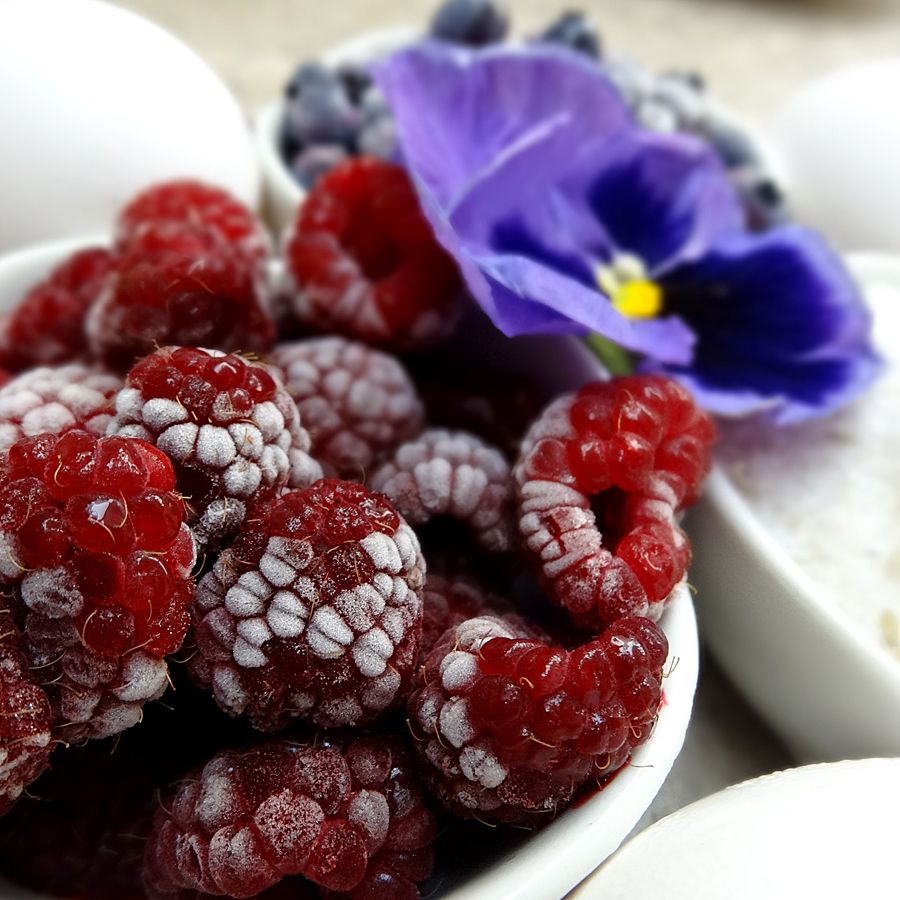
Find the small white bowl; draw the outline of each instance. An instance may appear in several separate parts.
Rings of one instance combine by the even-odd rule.
[[[900,794],[900,759],[871,759],[809,766],[768,775],[728,788],[671,814],[634,838],[570,896],[574,900],[758,900],[765,897],[774,900],[845,900],[849,898],[898,896],[900,888],[896,864],[896,799]]]
[[[489,896],[501,900],[554,900],[569,891],[620,845],[652,802],[682,747],[690,716],[697,679],[699,655],[695,616],[689,592],[685,590],[672,604],[660,621],[671,645],[664,685],[664,704],[652,735],[635,753],[631,764],[619,772],[603,790],[586,798],[539,831],[504,841],[502,850],[477,864],[470,858],[450,860],[445,853],[442,860],[451,867],[438,875],[440,883],[432,897],[466,900]],[[588,381],[606,377],[602,366],[581,342],[571,338],[533,337],[510,341],[491,328],[467,328],[460,342],[478,356],[515,373],[542,374],[544,387],[551,392],[569,391]],[[12,308],[32,284],[40,280],[67,255],[81,247],[105,241],[86,239],[53,242],[0,257],[0,312]],[[34,894],[8,884],[0,876],[0,897],[16,900],[39,900]],[[485,832],[485,844],[492,832]]]
[[[783,737],[798,759],[805,761],[900,755],[900,662],[827,598],[811,576],[769,534],[725,472],[717,468],[710,477],[703,500],[688,516],[686,525],[695,545],[691,579],[697,590],[702,635],[724,670],[772,727]],[[848,259],[864,290],[879,285],[894,289],[900,303],[900,258],[861,256]]]

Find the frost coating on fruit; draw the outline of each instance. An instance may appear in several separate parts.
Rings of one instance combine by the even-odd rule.
[[[509,465],[501,452],[466,432],[434,429],[423,432],[419,437],[400,446],[389,459],[373,472],[370,481],[372,489],[384,493],[411,524],[417,526],[439,517],[449,517],[465,523],[485,550],[503,552],[513,548],[515,537],[512,482]]]
[[[383,498],[354,483],[322,480],[304,491],[291,492],[252,518],[198,586],[192,613],[198,652],[189,664],[196,681],[211,688],[219,705],[231,715],[247,715],[256,727],[273,731],[297,716],[327,727],[353,726],[372,720],[400,696],[416,664],[421,634],[424,564],[415,533]]]
[[[695,501],[709,465],[714,429],[710,418],[696,408],[688,392],[672,380],[657,376],[636,376],[591,384],[552,403],[527,433],[514,474],[517,487],[519,530],[525,549],[550,595],[582,628],[597,629],[623,615],[643,615],[657,620],[686,572],[690,559],[690,541],[677,524],[679,512]]]
[[[428,877],[432,866],[431,843],[436,827],[406,753],[397,738],[372,735],[354,739],[321,737],[312,744],[273,740],[242,752],[223,752],[212,758],[195,777],[182,782],[173,798],[159,807],[145,853],[144,879],[154,896],[168,896],[183,891],[201,891],[213,896],[252,897],[288,876],[301,875],[324,889],[355,897],[380,897],[410,900],[419,896],[416,884]]]
[[[98,368],[79,363],[65,365],[40,367],[22,373],[0,388],[0,452],[4,451],[23,438],[47,432],[58,434],[70,429],[81,428],[97,435],[104,434],[112,414],[112,398],[122,385],[121,377]]]
[[[160,349],[131,368],[124,388],[115,397],[115,412],[107,433],[141,438],[155,445],[169,457],[175,469],[177,486],[188,502],[188,521],[200,546],[217,548],[240,527],[251,504],[272,499],[285,487],[305,487],[321,477],[321,467],[309,456],[310,438],[302,424],[295,404],[269,368],[221,351],[172,347]]]
[[[355,479],[364,478],[371,466],[422,429],[423,409],[413,383],[397,359],[359,343],[335,336],[278,345],[271,356],[271,363],[280,370],[286,389],[296,403],[312,441],[312,454],[324,467],[327,475]]]
[[[627,617],[618,621],[595,640],[568,652],[536,638],[525,622],[485,615],[449,628],[435,646],[420,669],[407,705],[425,782],[445,806],[458,815],[534,826],[559,812],[587,779],[607,777],[625,763],[635,747],[648,737],[659,708],[662,667],[667,655],[667,640],[657,626],[645,618]]]

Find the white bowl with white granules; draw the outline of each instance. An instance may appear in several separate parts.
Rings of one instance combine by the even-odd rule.
[[[753,425],[725,429],[719,453],[720,467],[712,476],[704,499],[687,520],[696,547],[692,581],[697,587],[702,633],[724,669],[802,760],[826,760],[900,754],[900,257],[854,256],[848,260],[875,314],[875,341],[889,365],[881,380],[849,407],[826,419],[780,430]]]
[[[631,764],[623,768],[602,790],[589,793],[546,827],[534,833],[513,829],[477,829],[472,826],[451,826],[440,835],[436,846],[438,869],[429,886],[429,897],[462,900],[489,896],[498,900],[556,900],[582,880],[622,843],[651,803],[681,749],[690,716],[698,671],[698,638],[690,592],[682,586],[660,622],[671,645],[664,684],[664,700],[657,723],[649,739],[635,751]],[[581,343],[571,338],[539,337],[509,341],[493,331],[465,330],[465,343],[472,354],[521,375],[539,376],[549,394],[571,390],[586,381],[604,377],[604,370]],[[28,289],[70,253],[103,240],[60,241],[0,256],[0,314],[12,308]],[[0,897],[16,900],[36,900],[36,895],[7,883],[0,876]]]

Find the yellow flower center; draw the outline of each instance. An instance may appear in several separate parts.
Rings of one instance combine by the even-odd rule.
[[[599,266],[596,275],[598,285],[609,297],[615,309],[628,318],[643,319],[653,318],[661,313],[663,306],[663,293],[659,284],[649,278],[641,261],[630,254],[619,254],[609,264]]]

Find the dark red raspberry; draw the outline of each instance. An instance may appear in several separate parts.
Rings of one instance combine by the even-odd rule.
[[[465,523],[485,550],[503,552],[513,548],[515,536],[513,486],[508,463],[500,451],[484,443],[479,437],[463,432],[428,430],[415,439],[400,446],[389,459],[374,470],[370,479],[372,489],[384,493],[414,527],[436,518],[447,517]]]
[[[290,281],[287,287],[294,316],[303,324],[319,331],[335,332],[373,344],[404,350],[430,346],[448,335],[456,322],[461,296],[461,282],[456,266],[436,241],[427,220],[422,215],[413,185],[401,167],[369,157],[357,157],[340,164],[318,180],[303,204],[284,248]]]
[[[122,385],[122,377],[78,362],[62,366],[37,368],[18,375],[0,389],[0,451],[4,451],[23,438],[47,432],[59,434],[72,429],[83,429],[97,435],[103,435],[112,416],[113,398]]]
[[[88,248],[72,254],[45,279],[31,288],[15,309],[0,321],[0,365],[12,371],[19,371],[36,366],[66,363],[87,356],[87,342],[84,329],[84,321],[90,305],[96,300],[113,271],[114,261],[109,251],[103,248]]]
[[[714,427],[709,417],[696,408],[689,393],[675,382],[660,376],[635,376],[590,384],[575,394],[556,400],[535,423],[524,441],[522,455],[515,468],[521,537],[545,588],[581,628],[596,629],[622,615],[645,615],[658,620],[675,586],[684,578],[690,561],[690,543],[675,519],[679,511],[695,501],[709,466]]]
[[[199,683],[211,687],[220,706],[232,715],[245,714],[258,729],[275,730],[298,716],[327,727],[358,725],[371,720],[400,697],[416,665],[421,634],[424,564],[414,532],[383,498],[354,483],[324,480],[303,491],[292,492],[247,521],[232,546],[221,554],[213,570],[199,582],[193,609],[194,629],[199,652],[190,661],[191,672]]]
[[[12,606],[8,597],[0,595],[0,817],[8,811],[25,788],[48,767],[51,748],[51,713],[49,701],[42,689],[33,683],[32,673],[26,671],[26,665],[20,649],[21,638],[13,620]]]
[[[268,311],[258,266],[231,248],[214,231],[166,221],[152,223],[131,241],[129,251],[120,258],[115,275],[88,313],[86,329],[92,352],[116,369],[124,369],[159,346],[172,345],[200,346],[222,350],[267,351],[274,340],[274,325]]]
[[[201,547],[218,547],[241,526],[250,505],[275,498],[285,486],[304,487],[321,477],[321,468],[309,455],[310,437],[301,424],[296,405],[268,367],[216,351],[172,347],[159,350],[136,364],[127,376],[126,385],[116,397],[116,411],[107,432],[141,438],[155,445],[169,457],[175,469],[177,488],[188,500],[188,520]]]
[[[271,242],[261,222],[251,210],[224,190],[193,180],[175,180],[154,185],[136,196],[120,213],[116,225],[116,244],[121,251],[129,251],[135,239],[140,239],[147,228],[165,222],[172,222],[213,231],[232,248],[251,259],[262,259],[271,252]]]
[[[71,431],[62,436],[44,434],[18,442],[0,461],[0,582],[15,586],[16,603],[23,618],[23,653],[48,693],[59,738],[71,741],[117,733],[139,720],[143,703],[163,694],[167,671],[163,657],[179,648],[189,624],[187,608],[193,592],[194,541],[184,519],[183,501],[174,491],[174,471],[162,452],[137,438],[97,437],[82,431]]]
[[[620,619],[595,640],[570,652],[534,639],[521,624],[495,617],[479,617],[462,623],[444,633],[420,670],[407,706],[426,782],[443,804],[459,815],[535,826],[563,809],[580,786],[592,777],[604,778],[624,765],[636,745],[648,738],[659,708],[662,670],[667,654],[667,639],[655,624],[638,616]]]
[[[384,353],[340,337],[328,337],[277,345],[270,361],[281,371],[286,388],[296,402],[312,440],[312,453],[330,476],[364,480],[370,467],[422,429],[423,410],[414,386],[399,361]]]
[[[184,890],[198,890],[214,896],[252,897],[288,876],[301,875],[329,891],[341,892],[341,896],[412,900],[420,895],[414,883],[425,879],[431,870],[431,842],[436,828],[401,743],[393,738],[375,735],[352,738],[322,738],[307,744],[284,740],[267,742],[242,753],[226,752],[213,757],[196,777],[182,782],[173,799],[160,806],[146,849],[145,878],[152,893],[162,896]]]

